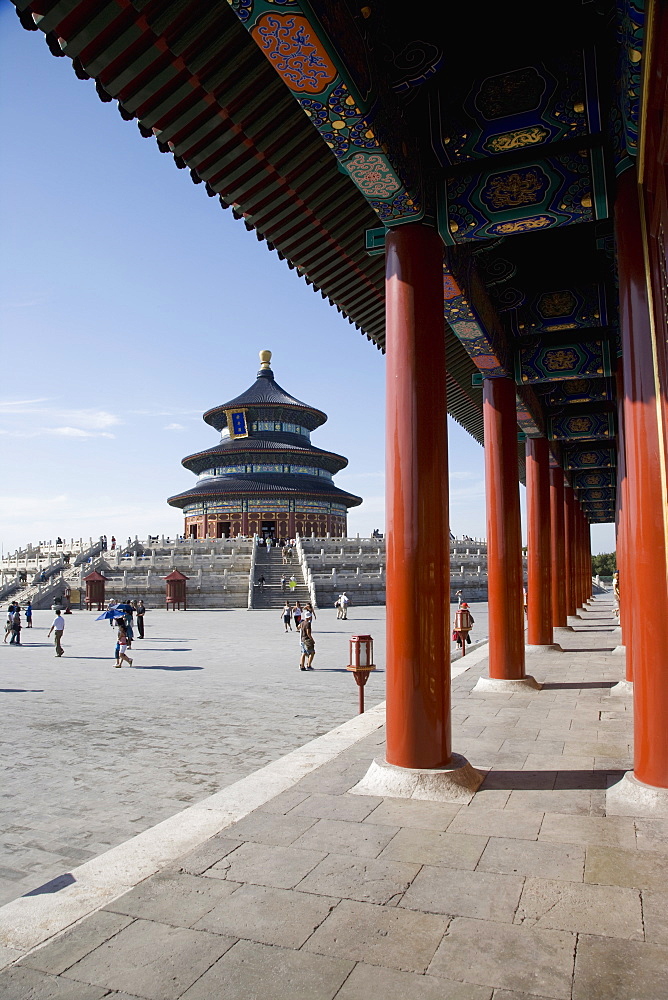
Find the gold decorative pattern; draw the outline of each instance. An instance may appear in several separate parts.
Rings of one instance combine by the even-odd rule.
[[[541,143],[549,137],[549,131],[539,126],[533,126],[522,129],[518,129],[491,137],[487,141],[484,148],[496,153],[505,152]]]
[[[493,176],[490,180],[485,192],[485,200],[488,200],[491,207],[496,209],[513,208],[528,204],[534,204],[545,186],[545,182],[535,170],[515,171],[508,174]]]
[[[591,420],[586,417],[575,417],[568,421],[568,426],[571,432],[576,433],[587,433],[591,428]]]
[[[577,301],[573,293],[568,290],[561,290],[544,294],[540,296],[537,305],[538,312],[544,317],[561,317],[571,315],[576,307]]]
[[[552,225],[554,220],[550,217],[545,215],[532,217],[527,219],[500,223],[490,227],[489,231],[499,235],[507,235],[538,230]]]
[[[579,359],[577,352],[571,349],[547,350],[544,355],[544,362],[545,368],[549,371],[566,371],[576,369]]]

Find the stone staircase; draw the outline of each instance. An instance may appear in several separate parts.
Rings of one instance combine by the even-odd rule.
[[[11,593],[11,599],[19,603],[22,609],[31,601],[34,610],[47,609],[58,602],[65,608],[64,593],[68,586],[73,588],[79,587],[81,578],[81,568],[72,566],[55,575],[50,576],[46,582],[28,585]]]
[[[257,548],[256,553],[252,605],[253,609],[281,609],[287,599],[292,606],[298,599],[301,605],[310,600],[309,591],[303,580],[302,569],[294,553],[291,561],[286,566],[282,561],[282,549],[274,547],[268,549],[262,546]],[[281,579],[283,575],[289,581],[293,574],[298,585],[291,591],[287,585],[285,591],[281,590]],[[265,579],[264,589],[260,586],[258,581],[262,575]]]

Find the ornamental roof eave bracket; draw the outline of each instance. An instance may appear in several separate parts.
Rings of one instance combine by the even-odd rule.
[[[269,0],[227,0],[232,9],[296,100],[336,159],[340,171],[351,179],[384,225],[391,226],[421,220],[426,212],[418,189],[419,183],[407,175],[411,172],[406,162],[400,162],[397,150],[390,152],[376,120],[380,99],[361,35],[345,4],[337,5],[336,20],[345,22],[343,29],[347,43],[355,52],[352,64],[342,57],[332,36],[333,24],[323,25],[324,7],[317,13],[307,0],[292,0],[289,7],[281,8]]]
[[[445,254],[443,269],[444,317],[478,369],[483,378],[509,378],[515,380],[513,352],[509,345],[497,311],[478,272],[471,255],[450,251]],[[517,420],[520,430],[528,437],[544,436],[544,424],[540,404],[534,392],[523,386],[517,386],[516,391]]]

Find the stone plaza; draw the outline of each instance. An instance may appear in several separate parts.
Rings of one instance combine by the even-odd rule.
[[[105,621],[95,622],[96,612],[76,612],[66,617],[65,656],[57,662],[47,633],[53,616],[47,611],[35,612],[35,628],[22,631],[23,648],[3,647],[5,766],[1,817],[0,904],[32,890],[226,786],[352,717],[357,709],[357,688],[347,670],[349,639],[356,631],[373,635],[378,668],[366,686],[367,705],[375,705],[384,698],[384,663],[385,608],[352,606],[347,621],[337,621],[334,609],[319,609],[315,629],[317,651],[312,674],[298,671],[299,642],[297,633],[285,635],[279,611],[151,611],[146,618],[146,639],[133,642],[134,667],[114,668],[115,631]],[[473,643],[486,638],[486,605],[474,605]]]
[[[476,681],[487,669],[486,646],[453,667],[453,731],[455,744],[486,777],[468,803],[384,798],[357,793],[355,787],[384,743],[382,705],[324,735],[99,858],[73,867],[70,876],[0,908],[0,933],[6,970],[0,974],[0,994],[8,1000],[165,1000],[250,999],[262,995],[275,1000],[361,1000],[379,988],[389,1000],[662,1000],[668,964],[668,835],[665,820],[618,814],[608,791],[631,764],[631,698],[614,689],[625,663],[614,651],[620,634],[609,601],[592,604],[555,633],[560,649],[528,654],[531,670],[544,686],[501,694],[476,692]],[[273,628],[266,642],[286,695],[275,707],[285,717],[296,682],[319,684],[317,696],[329,696],[332,722],[345,712],[346,687],[335,688],[341,643],[348,631],[326,611],[319,617],[323,675],[300,676],[278,643],[295,641]],[[193,642],[162,614],[159,631],[170,638],[144,640],[147,644],[173,642],[172,667],[193,667]],[[110,674],[120,714],[128,696],[119,685],[154,684],[135,670]],[[293,722],[295,743],[327,727],[323,714],[307,723]],[[171,807],[191,801],[196,765],[182,766],[184,796]],[[270,758],[293,742],[290,733],[261,745]],[[129,749],[119,731],[108,764],[119,765]],[[167,701],[145,686],[155,717],[165,716]],[[369,681],[369,706],[383,694],[380,673]],[[266,667],[246,658],[243,665],[268,685]],[[355,624],[381,629],[363,608]],[[226,644],[243,653],[244,633],[238,631]],[[144,798],[160,768],[148,763]],[[151,759],[145,719],[140,758]],[[82,631],[71,630],[71,650],[92,629]],[[202,677],[214,661],[199,654]],[[240,754],[253,741],[237,733]],[[197,613],[180,617],[189,626],[198,621]],[[85,716],[84,709],[73,703],[70,716]],[[99,800],[92,818],[103,824]],[[122,723],[140,729],[137,718]],[[193,793],[206,795],[213,783]],[[173,711],[162,722],[174,725]]]

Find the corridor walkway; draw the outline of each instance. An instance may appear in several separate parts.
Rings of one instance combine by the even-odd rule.
[[[530,655],[527,670],[543,683],[543,690],[501,695],[472,691],[487,662],[476,654],[453,682],[454,747],[488,775],[470,804],[374,798],[350,792],[383,746],[382,714],[378,708],[342,727],[366,727],[366,734],[293,783],[182,856],[40,947],[30,947],[41,933],[24,897],[0,909],[0,933],[10,967],[0,974],[0,993],[5,1000],[98,1000],[103,997],[150,1000],[252,1000],[365,1000],[371,994],[397,1000],[663,1000],[668,992],[668,823],[606,814],[606,787],[631,766],[631,698],[610,693],[612,685],[623,675],[624,658],[612,652],[619,639],[611,604],[601,599],[556,635],[564,651]],[[83,867],[49,901],[50,920],[62,908],[63,926],[74,918],[67,905]],[[212,798],[220,809],[229,789]],[[245,781],[268,782],[263,771]]]

